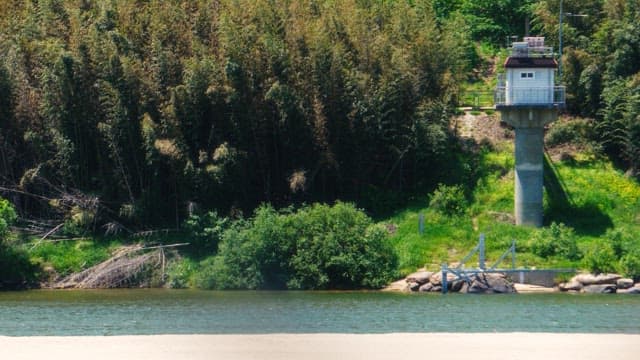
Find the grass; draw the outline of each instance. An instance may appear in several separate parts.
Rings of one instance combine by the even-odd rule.
[[[81,271],[108,259],[114,250],[123,244],[119,240],[106,241],[102,241],[91,239],[86,240],[51,242],[43,242],[32,248],[29,252],[29,254],[33,262],[40,264],[44,267],[51,267],[59,276],[65,276],[75,272]]]
[[[451,217],[444,216],[429,208],[427,196],[410,208],[400,211],[382,222],[395,224],[398,228],[391,238],[400,259],[400,273],[406,274],[424,266],[434,271],[443,262],[453,263],[460,261],[476,244],[481,232],[486,235],[487,263],[491,264],[510,246],[512,239],[517,241],[517,266],[545,268],[567,267],[580,269],[585,266],[582,260],[568,260],[558,256],[543,258],[533,253],[530,248],[533,239],[548,236],[544,229],[514,226],[510,221],[513,213],[514,173],[513,147],[506,141],[496,150],[479,152],[479,170],[480,176],[474,188],[470,190],[470,204],[463,215]],[[640,234],[640,186],[636,180],[627,177],[607,160],[587,153],[578,153],[569,161],[560,161],[553,163],[553,169],[569,201],[563,205],[556,201],[545,188],[545,224],[563,223],[572,229],[579,249],[584,253],[591,247],[600,243],[610,229],[620,229],[629,234]],[[425,229],[423,234],[417,233],[420,213],[425,214]],[[475,266],[476,258],[468,262],[466,266]],[[550,188],[550,184],[545,180],[545,187]]]

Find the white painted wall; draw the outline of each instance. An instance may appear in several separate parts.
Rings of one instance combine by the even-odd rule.
[[[506,76],[506,103],[511,105],[518,104],[538,104],[553,103],[554,81],[554,73],[555,69],[551,68],[508,68]],[[534,73],[534,78],[521,78],[521,73]]]

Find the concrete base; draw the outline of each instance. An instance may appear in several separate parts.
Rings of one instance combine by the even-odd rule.
[[[543,223],[543,162],[544,140],[544,125],[557,119],[557,109],[522,107],[501,108],[502,120],[515,128],[515,194],[514,199],[516,224],[541,227]]]

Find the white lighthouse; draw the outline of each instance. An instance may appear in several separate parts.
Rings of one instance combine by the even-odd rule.
[[[543,226],[543,138],[545,125],[557,119],[558,111],[565,103],[565,92],[563,86],[555,86],[555,72],[558,66],[557,62],[554,58],[552,48],[544,46],[544,37],[525,37],[523,42],[513,43],[510,55],[504,64],[505,74],[499,78],[495,94],[496,109],[500,111],[502,120],[515,128],[515,194],[514,199],[516,224],[520,225]]]

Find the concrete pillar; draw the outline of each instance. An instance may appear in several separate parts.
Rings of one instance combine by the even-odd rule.
[[[533,127],[531,128],[515,128],[515,216],[517,225],[526,225],[538,227],[542,226],[543,220],[543,127]]]
[[[544,126],[557,119],[557,109],[542,107],[525,107],[511,106],[499,109],[503,121],[514,127],[515,131],[515,194],[514,199],[516,224],[541,227],[543,223],[543,174]]]

